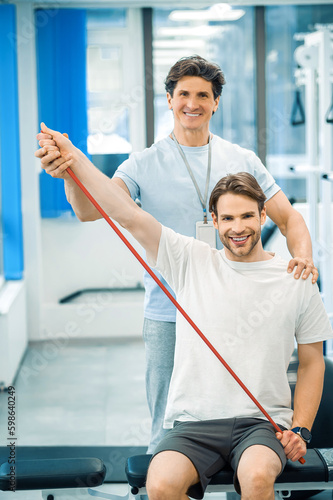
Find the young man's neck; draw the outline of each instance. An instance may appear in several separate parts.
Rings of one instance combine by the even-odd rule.
[[[175,127],[173,131],[176,138],[179,143],[184,146],[193,147],[198,147],[203,146],[208,144],[209,140],[209,128],[205,128],[204,130],[194,130],[184,129],[180,127]]]
[[[265,251],[262,246],[261,244],[258,248],[254,248],[248,255],[240,256],[236,255],[229,250],[228,248],[224,248],[227,259],[232,261],[239,262],[260,262],[269,260],[273,258],[275,254]]]

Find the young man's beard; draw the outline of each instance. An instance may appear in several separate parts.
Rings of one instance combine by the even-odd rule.
[[[237,247],[230,242],[230,238],[227,234],[226,236],[219,233],[220,239],[224,247],[228,249],[231,253],[237,257],[242,256],[246,256],[250,254],[260,239],[261,235],[261,230],[257,231],[251,230],[250,237],[251,241],[250,242],[250,246],[248,247],[249,242],[247,240],[244,247],[241,246]],[[233,237],[241,237],[241,235]]]

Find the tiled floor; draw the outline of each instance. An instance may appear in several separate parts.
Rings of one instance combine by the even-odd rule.
[[[32,343],[28,349],[15,383],[17,408],[16,417],[18,445],[55,446],[81,445],[146,446],[148,442],[150,429],[150,419],[146,403],[144,383],[144,370],[145,362],[143,341],[140,339],[79,341],[64,345],[50,341],[46,343]],[[7,393],[0,393],[0,446],[6,446],[7,432]],[[40,492],[33,492],[0,493],[1,500],[41,500]],[[126,496],[128,486],[123,485],[111,485],[111,492],[115,495]],[[226,494],[211,493],[204,497],[208,500],[225,500]],[[332,491],[313,497],[319,500],[327,500],[332,498]],[[73,499],[79,497],[73,492]]]
[[[150,419],[146,403],[144,380],[144,346],[140,339],[135,340],[87,341],[76,342],[62,347],[52,342],[31,344],[28,350],[16,381],[17,421],[18,443],[23,446],[32,445],[146,445],[149,437]],[[2,415],[8,396],[3,393],[0,397],[0,410]],[[6,435],[5,429],[6,425],[5,418],[0,419],[0,436]]]

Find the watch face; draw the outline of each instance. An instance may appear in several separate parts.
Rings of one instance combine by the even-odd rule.
[[[309,430],[303,427],[304,428],[300,428],[300,432],[301,436],[304,440],[308,442],[310,441],[312,436]]]

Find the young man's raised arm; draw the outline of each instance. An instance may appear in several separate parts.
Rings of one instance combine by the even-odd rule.
[[[44,126],[43,131],[51,136],[51,140],[53,144],[48,144],[47,148],[54,145],[60,151],[54,151],[55,158],[59,157],[59,164],[53,160],[46,162],[48,166],[44,168],[47,173],[54,177],[64,178],[66,174],[69,178],[70,176],[65,171],[70,166],[75,174],[101,206],[106,213],[132,234],[135,239],[142,245],[151,259],[156,261],[161,232],[161,224],[152,216],[137,206],[123,187],[117,182],[112,181],[95,167],[85,155],[78,149],[63,135]],[[87,199],[88,204],[92,206],[90,201]],[[82,197],[85,196],[82,192]],[[77,187],[76,191],[80,189]]]

